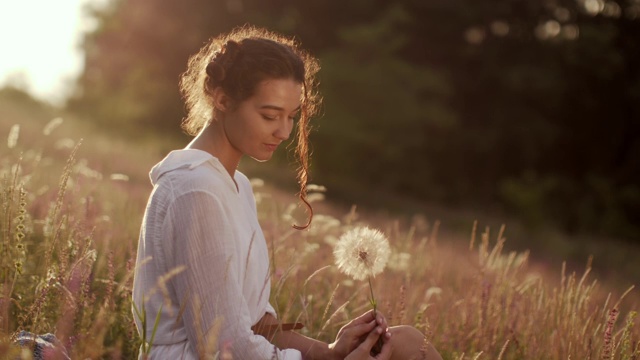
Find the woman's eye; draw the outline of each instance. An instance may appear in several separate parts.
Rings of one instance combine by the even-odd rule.
[[[276,120],[277,116],[273,116],[262,114],[262,117],[266,120]]]

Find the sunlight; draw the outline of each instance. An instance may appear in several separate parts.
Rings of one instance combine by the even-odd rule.
[[[67,91],[67,83],[80,71],[82,60],[78,47],[80,36],[80,31],[90,25],[81,20],[81,7],[92,0],[67,0],[63,1],[31,0],[14,1],[0,0],[0,44],[2,44],[2,55],[0,59],[0,84],[8,81],[20,83],[36,96],[55,103],[62,101]]]

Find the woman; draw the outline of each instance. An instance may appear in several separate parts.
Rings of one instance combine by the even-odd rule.
[[[212,40],[190,59],[187,71],[182,77],[180,85],[189,111],[182,128],[195,137],[184,149],[172,152],[151,170],[150,176],[154,187],[145,212],[139,243],[133,297],[138,313],[143,307],[148,320],[144,326],[139,316],[135,316],[138,330],[149,341],[158,316],[157,328],[149,356],[154,359],[201,359],[218,351],[231,354],[233,359],[369,359],[372,347],[381,336],[384,344],[376,359],[389,359],[396,344],[393,338],[412,339],[420,346],[422,338],[414,328],[388,329],[384,317],[368,312],[343,327],[331,345],[292,332],[290,324],[278,324],[274,308],[268,303],[270,291],[268,254],[265,240],[258,222],[253,194],[248,179],[236,169],[241,158],[246,155],[260,161],[269,160],[278,146],[289,137],[297,117],[300,198],[309,208],[308,224],[296,228],[303,229],[310,225],[312,213],[306,199],[308,122],[318,107],[315,76],[319,68],[317,60],[298,48],[293,41],[262,29],[245,27]]]

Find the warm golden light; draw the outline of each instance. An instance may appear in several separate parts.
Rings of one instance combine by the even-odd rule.
[[[0,83],[4,83],[8,80],[19,83],[24,82],[28,89],[39,97],[55,102],[65,95],[65,84],[80,71],[82,64],[81,56],[78,50],[80,32],[91,25],[81,18],[82,5],[95,2],[90,0],[67,0],[63,1],[31,0],[12,1],[2,0],[0,4],[0,44],[2,44],[2,56],[0,56]]]

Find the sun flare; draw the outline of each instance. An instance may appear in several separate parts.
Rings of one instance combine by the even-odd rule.
[[[54,102],[60,101],[68,90],[68,83],[80,72],[82,65],[82,58],[78,48],[81,32],[91,27],[91,22],[82,15],[82,7],[86,4],[96,2],[91,0],[67,0],[63,1],[29,0],[14,1],[0,0],[0,47],[2,55],[0,59],[0,84],[4,85],[7,82],[23,87],[38,97]]]

